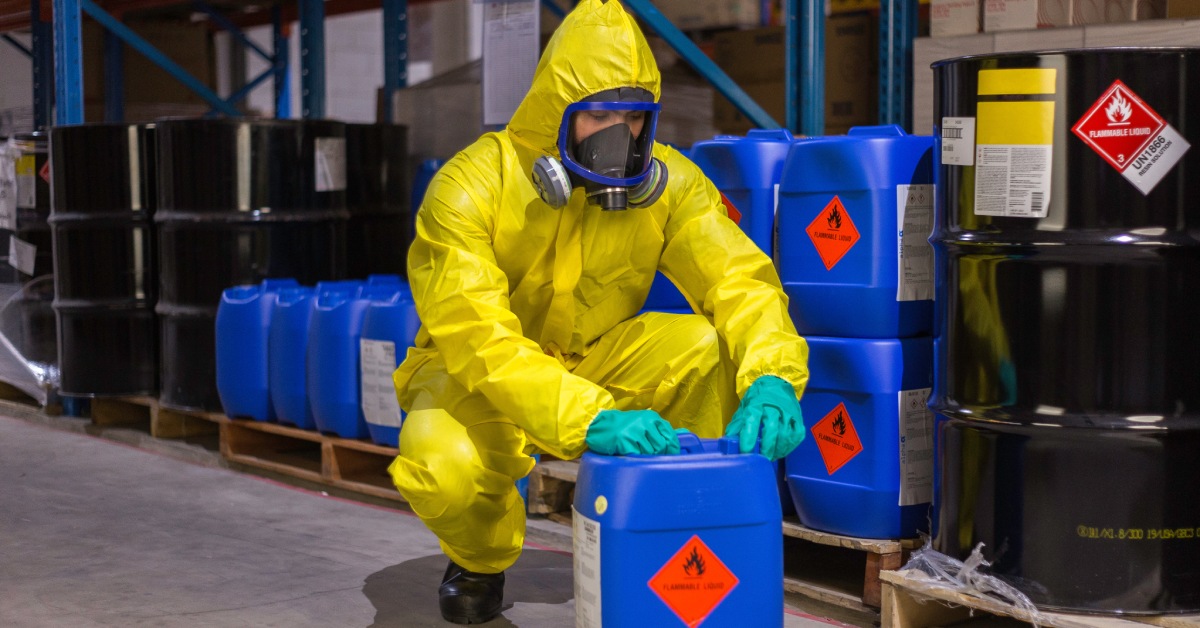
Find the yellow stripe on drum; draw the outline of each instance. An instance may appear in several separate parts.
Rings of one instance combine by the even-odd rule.
[[[1053,143],[1054,131],[1054,102],[1032,101],[1018,101],[1016,102],[980,102],[977,106],[977,118],[976,141],[978,145],[1049,145]]]
[[[978,86],[977,95],[1016,95],[1055,94],[1056,69],[1013,69],[981,70],[978,74]]]

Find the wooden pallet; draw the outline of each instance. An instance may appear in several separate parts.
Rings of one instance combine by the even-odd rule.
[[[91,400],[91,416],[93,424],[100,426],[117,426],[147,429],[152,437],[167,439],[177,439],[216,434],[220,423],[228,420],[223,414],[198,411],[182,411],[162,407],[156,398],[145,396],[132,397],[96,398]]]
[[[863,539],[817,531],[803,526],[793,517],[785,518],[782,531],[785,538],[785,576],[783,584],[786,591],[869,615],[878,616],[882,600],[881,571],[899,569],[909,552],[919,547],[919,539],[885,540]],[[529,478],[527,506],[529,513],[570,525],[573,494],[579,467],[578,461],[544,459],[535,466]]]
[[[36,399],[16,386],[0,380],[0,400],[13,402],[41,409],[46,415],[59,415],[63,412],[61,407],[54,395],[49,395],[50,399],[44,406]]]
[[[786,517],[783,526],[785,538],[785,590],[826,603],[861,612],[873,614],[878,613],[882,603],[882,585],[880,574],[885,570],[899,569],[911,551],[919,547],[919,539],[890,540],[864,539],[814,530],[801,525],[795,517]]]
[[[1053,628],[1147,628],[1152,625],[1167,628],[1200,628],[1200,615],[1175,615],[1111,617],[1042,611],[1035,618],[1025,611],[992,599],[968,595],[930,581],[914,571],[882,571],[883,591],[882,628],[929,628],[952,625],[980,615],[1009,618],[1030,624]]]
[[[242,419],[227,419],[220,424],[220,445],[222,456],[229,461],[394,501],[404,501],[394,487],[387,469],[397,454],[397,449],[359,440],[346,439],[283,425]]]
[[[574,490],[579,468],[578,461],[567,461],[544,458],[535,467],[529,476],[527,503],[527,512],[536,515],[543,515],[552,520],[570,525]]]

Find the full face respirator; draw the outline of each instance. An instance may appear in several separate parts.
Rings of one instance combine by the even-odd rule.
[[[532,178],[540,198],[553,208],[560,208],[566,205],[574,188],[583,188],[588,203],[606,210],[622,210],[647,206],[658,200],[666,188],[667,172],[665,164],[652,156],[653,141],[660,105],[652,101],[652,95],[641,89],[621,89],[604,92],[566,107],[560,128],[558,146],[561,159],[546,155],[538,158],[533,167]]]

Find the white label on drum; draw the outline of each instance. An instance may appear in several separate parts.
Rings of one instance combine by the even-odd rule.
[[[1040,218],[1047,216],[1050,192],[1052,155],[1052,145],[981,145],[976,147],[976,159],[974,209],[976,215]]]
[[[898,268],[897,301],[931,300],[933,296],[933,249],[929,242],[932,226],[934,199],[934,186],[926,184],[914,185],[897,185],[897,242]]]
[[[933,484],[933,417],[926,403],[931,391],[930,387],[913,390],[904,390],[899,393],[899,446],[900,476],[899,506],[907,506],[932,502]]]
[[[397,366],[395,343],[389,341],[373,340],[362,338],[360,342],[361,394],[361,406],[366,422],[374,425],[399,428],[402,421],[402,414],[395,391],[392,376]]]
[[[599,522],[588,518],[573,507],[573,550],[574,594],[576,613],[575,628],[602,628],[601,569],[601,528]]]
[[[941,149],[940,156],[942,165],[969,166],[974,165],[975,133],[975,117],[943,117],[941,129]]]
[[[314,157],[315,161],[316,191],[320,192],[333,191],[338,191],[346,189],[346,160],[345,139],[332,137],[315,138],[315,146]]]
[[[17,156],[15,169],[16,173],[16,204],[18,208],[29,209],[36,209],[37,193],[36,157],[32,154]]]
[[[17,199],[17,181],[15,169],[15,161],[6,144],[0,143],[0,229],[16,230]]]
[[[35,270],[37,246],[31,243],[21,240],[14,235],[10,235],[8,254],[8,260],[10,265],[26,275],[33,275]]]

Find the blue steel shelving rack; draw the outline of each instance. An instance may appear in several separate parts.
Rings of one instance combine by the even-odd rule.
[[[106,81],[120,85],[120,42],[139,51],[204,98],[216,114],[239,115],[234,104],[267,79],[274,78],[277,117],[289,117],[287,31],[278,4],[273,10],[273,49],[270,53],[249,41],[235,25],[199,0],[194,0],[197,9],[208,13],[214,24],[232,33],[250,50],[266,59],[272,66],[229,97],[222,98],[96,4],[94,0],[54,0],[53,35],[39,30],[38,1],[32,0],[33,49],[27,49],[10,39],[34,60],[35,122],[44,127],[51,109],[48,74],[53,76],[56,125],[82,123],[82,59],[80,45],[80,18],[84,12],[106,27]],[[651,0],[624,0],[625,4],[756,125],[763,128],[787,128],[803,135],[822,135],[824,127],[824,6],[821,0],[784,0],[786,20],[785,52],[786,56],[785,92],[787,120],[775,121],[652,4]],[[911,127],[912,43],[916,35],[917,0],[881,0],[879,107],[879,122]],[[319,118],[325,116],[325,83],[324,0],[298,0],[302,118]],[[387,94],[405,86],[407,76],[407,0],[382,0],[385,63],[383,83]],[[115,98],[106,102],[107,119],[120,119],[119,89],[110,89]],[[561,15],[564,10],[553,0],[540,0],[549,9]],[[390,115],[391,98],[384,98],[385,112]],[[52,56],[47,40],[53,40]]]

